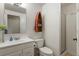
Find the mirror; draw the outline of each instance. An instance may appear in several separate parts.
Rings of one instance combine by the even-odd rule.
[[[10,15],[6,16],[8,17],[8,33],[10,34],[14,33],[12,34],[16,33],[20,33],[20,17],[18,16]]]
[[[5,12],[4,15],[4,23],[7,27],[5,31],[5,34],[17,34],[20,33],[18,34],[23,33],[21,34],[25,33],[26,33],[26,9],[19,6],[14,5],[6,3],[4,5]]]

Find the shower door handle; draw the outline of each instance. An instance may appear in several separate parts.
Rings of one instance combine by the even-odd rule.
[[[74,41],[77,41],[77,38],[73,38]]]

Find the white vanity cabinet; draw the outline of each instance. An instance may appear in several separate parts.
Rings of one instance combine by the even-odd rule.
[[[7,47],[1,48],[0,49],[0,56],[33,56],[34,54],[34,49],[33,42],[27,42],[29,43],[24,43],[17,45]]]

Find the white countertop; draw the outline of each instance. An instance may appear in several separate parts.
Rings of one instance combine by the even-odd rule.
[[[16,45],[24,43],[32,42],[35,41],[27,37],[25,38],[21,38],[18,40],[10,41],[6,41],[2,43],[0,43],[0,48],[2,48],[10,46]]]

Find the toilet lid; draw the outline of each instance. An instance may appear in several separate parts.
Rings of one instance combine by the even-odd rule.
[[[40,48],[40,52],[47,54],[53,54],[53,52],[50,48],[44,47],[42,48]]]

